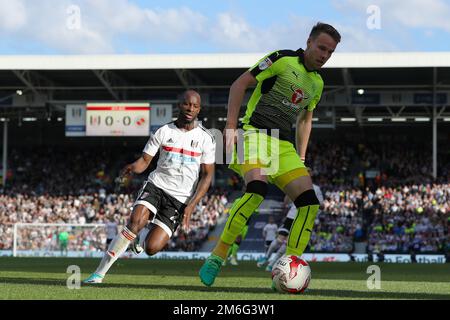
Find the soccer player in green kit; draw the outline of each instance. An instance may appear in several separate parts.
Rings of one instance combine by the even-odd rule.
[[[318,22],[312,29],[308,39],[306,49],[276,51],[266,56],[237,79],[231,86],[228,107],[227,121],[224,132],[224,137],[227,153],[234,149],[233,160],[229,167],[243,177],[246,185],[245,193],[240,200],[234,203],[223,232],[216,246],[199,271],[200,280],[207,286],[211,286],[218,274],[229,249],[251,216],[263,201],[267,193],[269,183],[276,184],[294,203],[298,212],[290,230],[286,254],[301,256],[308,244],[319,206],[319,202],[314,192],[312,182],[304,163],[307,146],[311,130],[313,110],[320,100],[324,84],[318,72],[332,55],[341,39],[339,32],[330,25]],[[247,88],[256,85],[248,103],[243,121],[243,161],[238,161],[237,148],[235,149],[239,111]],[[279,139],[264,133],[261,129],[279,129]],[[294,138],[291,133],[293,125],[297,125]]]

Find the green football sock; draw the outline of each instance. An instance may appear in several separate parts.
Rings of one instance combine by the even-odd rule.
[[[311,205],[298,208],[297,215],[291,227],[287,243],[287,247],[286,254],[291,255],[301,256],[304,252],[309,242],[313,228],[315,219],[320,205]]]

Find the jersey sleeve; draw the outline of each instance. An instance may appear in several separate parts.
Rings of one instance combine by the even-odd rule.
[[[215,152],[216,146],[214,138],[212,136],[208,136],[205,140],[204,146],[201,158],[200,163],[205,164],[214,164],[215,162]]]
[[[317,84],[317,89],[313,99],[311,103],[308,105],[307,110],[309,111],[313,111],[321,100],[322,93],[323,91],[324,83],[321,77],[319,76],[320,77],[316,80]]]
[[[143,152],[148,154],[151,156],[155,156],[159,149],[162,143],[162,127],[155,132],[155,133],[151,135],[147,143],[144,148]]]
[[[284,56],[280,51],[276,51],[267,55],[260,60],[253,66],[248,71],[256,78],[258,82],[260,82],[268,78],[272,77],[280,72],[280,65],[279,60]]]

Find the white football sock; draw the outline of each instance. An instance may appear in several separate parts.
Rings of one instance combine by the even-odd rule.
[[[277,250],[281,244],[281,242],[277,239],[276,239],[272,241],[268,249],[267,248],[266,257],[267,259],[270,258],[271,254]]]
[[[279,259],[285,254],[286,250],[286,244],[282,244],[278,250],[275,254],[273,258],[269,260],[268,265],[268,266],[273,267],[273,266],[278,259]]]
[[[100,274],[98,275],[104,276],[117,259],[126,251],[131,241],[133,241],[137,236],[131,232],[127,227],[124,227],[122,231],[115,237],[108,248],[107,252],[104,255],[95,273]]]

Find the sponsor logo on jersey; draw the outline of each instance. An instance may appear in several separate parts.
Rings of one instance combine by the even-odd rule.
[[[169,144],[170,143],[174,143],[174,142],[172,138],[168,138],[170,139],[166,142]]]
[[[262,61],[259,64],[259,68],[260,70],[264,70],[268,68],[272,65],[272,61],[268,57],[266,58]]]
[[[191,143],[191,147],[196,148],[198,147],[199,141],[192,140]]]

